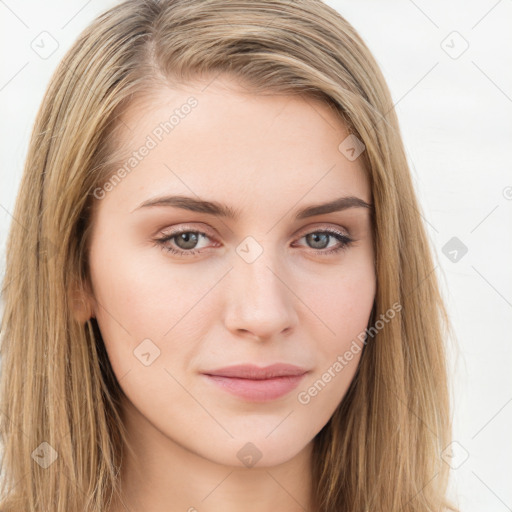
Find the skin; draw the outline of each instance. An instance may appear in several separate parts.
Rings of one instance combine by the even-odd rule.
[[[312,510],[310,466],[314,436],[323,428],[343,398],[356,371],[360,351],[305,405],[297,397],[319,380],[367,326],[376,291],[370,212],[364,208],[353,208],[295,221],[296,210],[346,196],[356,196],[371,204],[371,194],[361,157],[351,162],[337,148],[349,133],[325,103],[299,96],[256,96],[224,75],[206,87],[198,82],[173,90],[163,87],[144,102],[128,109],[123,118],[128,128],[118,141],[134,152],[169,114],[193,95],[199,103],[122,181],[95,203],[90,251],[91,287],[82,308],[74,312],[79,320],[96,316],[114,372],[125,394],[122,413],[137,460],[129,455],[121,472],[126,505],[116,504],[113,510],[165,512],[297,511]],[[296,389],[276,400],[257,403],[230,394],[205,379],[199,372],[246,362],[264,366],[277,362],[296,364],[310,371]],[[142,202],[160,195],[182,194],[225,204],[241,212],[238,221],[167,206],[137,208]],[[195,245],[200,254],[180,256],[167,252],[154,241],[181,227],[204,232]],[[237,251],[246,237],[252,237],[264,252],[249,264]],[[325,229],[336,229],[355,240],[346,249],[331,255],[320,254],[341,244],[335,237],[321,237]],[[147,367],[133,353],[145,338],[151,353],[158,347],[160,355]],[[236,456],[247,442],[255,446],[261,457],[251,468]],[[190,246],[174,239],[165,245],[191,252]],[[319,240],[307,235],[317,232]]]

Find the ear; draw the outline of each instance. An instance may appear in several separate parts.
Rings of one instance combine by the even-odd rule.
[[[77,283],[75,283],[69,292],[70,304],[71,311],[76,321],[82,324],[86,323],[90,318],[95,316],[94,300],[92,295],[88,286],[84,287]]]

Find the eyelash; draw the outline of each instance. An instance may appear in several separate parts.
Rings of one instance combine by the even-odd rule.
[[[300,237],[301,238],[311,234],[326,234],[338,240],[341,244],[334,248],[328,250],[324,249],[310,249],[314,252],[322,256],[327,256],[339,253],[349,248],[355,240],[340,232],[332,229],[326,229],[324,230],[318,230],[307,233]],[[174,239],[181,234],[186,233],[193,233],[211,238],[205,233],[201,231],[187,229],[183,229],[161,238],[155,239],[154,242],[163,250],[178,256],[194,256],[202,251],[193,249],[189,250],[179,250],[169,246],[165,243]]]

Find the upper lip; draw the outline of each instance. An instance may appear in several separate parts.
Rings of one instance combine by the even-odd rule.
[[[261,367],[251,364],[244,364],[231,366],[202,372],[207,375],[228,377],[249,379],[258,380],[287,376],[297,376],[305,374],[307,370],[298,366],[289,364],[277,363],[265,367]]]

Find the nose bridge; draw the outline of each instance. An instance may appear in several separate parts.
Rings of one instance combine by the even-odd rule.
[[[230,273],[231,282],[230,287],[232,291],[227,306],[229,312],[227,316],[229,328],[248,330],[259,336],[267,336],[278,333],[294,324],[297,318],[293,306],[293,294],[286,285],[287,277],[287,272],[278,249],[271,248],[268,236],[265,245],[250,237],[248,237],[237,246],[233,269]]]

